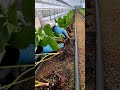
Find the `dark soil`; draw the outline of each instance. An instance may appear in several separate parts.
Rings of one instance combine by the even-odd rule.
[[[100,18],[100,22],[102,37],[102,51],[104,70],[104,89],[107,90],[120,90],[120,47],[119,49],[120,43],[120,9],[119,4],[120,6],[120,1],[114,0],[99,0]],[[86,90],[95,90],[95,38],[96,34],[95,23],[95,0],[87,0],[85,1],[86,5]]]
[[[103,54],[104,70],[104,86],[105,90],[120,90],[120,9],[119,4],[120,6],[120,1],[114,0],[100,0],[100,8],[101,27],[103,42],[102,40],[103,47],[103,51],[102,56]]]
[[[2,80],[0,80],[0,83],[2,86],[7,85],[11,83],[22,73],[28,69],[29,68],[15,68],[11,69],[11,70],[6,77]],[[35,78],[33,78],[31,79],[26,81],[22,83],[20,83],[12,86],[7,90],[34,90],[35,86],[34,84]],[[36,70],[33,70],[27,73],[18,80],[18,81],[26,79],[30,77],[33,77],[34,75],[34,71]],[[2,90],[4,90],[3,88]]]
[[[95,17],[95,0],[87,0],[85,1],[86,5],[86,9],[85,12],[86,14],[85,19],[86,17],[85,22],[85,34],[86,32],[85,39],[85,43],[86,41],[85,46],[86,47],[85,50],[86,48],[85,52],[86,50],[85,55],[85,62],[86,60],[85,64],[85,68],[86,72],[85,75],[86,81],[85,79],[86,87],[85,85],[86,90],[95,90],[95,72],[96,68],[95,70],[96,65],[95,56],[95,49],[96,45],[95,47],[96,37],[96,31],[95,22],[96,24]]]
[[[36,77],[35,80],[42,81],[40,77],[42,77],[49,81],[50,81],[50,86],[48,87],[39,87],[35,89],[38,90],[74,90],[74,34],[73,32],[70,34],[72,38],[70,40],[66,40],[65,47],[58,51],[60,54],[50,60],[45,62],[42,66],[37,72],[35,76]]]
[[[16,84],[17,90],[34,90],[35,86],[35,78],[28,80],[24,82],[17,85]],[[32,70],[24,75],[24,76],[19,79],[22,80],[35,76],[34,75],[35,69]],[[28,68],[27,67],[27,69],[28,69]]]

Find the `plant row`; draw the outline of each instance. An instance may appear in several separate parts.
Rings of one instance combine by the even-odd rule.
[[[46,24],[42,30],[41,26],[38,30],[36,28],[35,35],[35,44],[36,48],[38,45],[44,47],[48,45],[50,45],[50,47],[54,50],[58,50],[58,45],[57,41],[62,41],[62,36],[59,34],[54,33],[51,26],[48,24]],[[61,28],[64,28],[66,31],[68,27],[69,28],[72,24],[73,23],[73,19],[74,11],[70,11],[69,13],[62,18],[63,17],[59,17],[57,20],[54,21],[59,24],[57,25]]]

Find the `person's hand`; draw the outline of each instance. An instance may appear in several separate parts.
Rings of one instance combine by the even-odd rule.
[[[46,53],[53,52],[54,50],[48,45],[44,47],[43,46],[43,51],[41,52]],[[59,49],[64,47],[64,43],[60,43],[59,45],[58,43]]]
[[[30,46],[22,50],[20,50],[20,56],[18,62],[18,64],[34,64],[35,62],[35,46],[34,45],[30,45]]]
[[[68,35],[67,31],[62,28],[61,28],[57,26],[55,26],[53,31],[58,34],[61,34],[63,38],[68,37],[66,38],[70,38]]]

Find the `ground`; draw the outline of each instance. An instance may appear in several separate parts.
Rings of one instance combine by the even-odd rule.
[[[120,6],[120,1],[118,0],[119,1],[113,0],[100,0],[100,8],[101,6],[100,11],[101,12],[100,15],[101,24],[102,38],[103,42],[102,43],[103,49],[102,49],[103,51],[102,56],[103,54],[104,70],[104,85],[106,90],[120,90],[120,9],[119,4]]]
[[[35,79],[39,81],[42,79],[40,77],[46,78],[44,79],[51,81],[49,82],[54,83],[53,86],[44,88],[39,87],[35,89],[38,90],[44,90],[48,89],[53,90],[73,90],[74,88],[74,56],[75,58],[74,53],[74,32],[70,33],[69,34],[71,38],[71,39],[66,41],[65,46],[65,47],[58,51],[60,54],[48,61],[44,62],[42,66],[37,72],[35,76],[36,77]]]
[[[77,32],[78,46],[78,53],[79,63],[80,77],[80,85],[81,83],[80,87],[81,85],[81,90],[85,90],[85,24],[81,18],[81,16],[79,12],[77,12],[76,15],[76,26]]]

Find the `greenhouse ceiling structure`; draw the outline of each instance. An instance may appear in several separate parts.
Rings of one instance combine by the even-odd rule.
[[[67,80],[69,81],[69,85],[63,85],[65,86],[60,89],[56,89],[61,87],[59,86],[55,86],[58,88],[54,89],[55,90],[73,90],[74,87],[75,89],[76,90],[80,90],[80,84],[81,84],[81,85],[83,89],[84,90],[85,85],[84,80],[85,75],[84,73],[82,77],[79,77],[79,76],[81,72],[85,72],[85,67],[80,68],[79,66],[85,66],[85,56],[84,58],[85,52],[84,54],[85,48],[85,0],[35,0],[35,19],[36,37],[36,41],[38,45],[40,45],[39,40],[39,35],[37,34],[40,30],[41,31],[43,32],[43,37],[48,35],[44,34],[45,29],[47,31],[51,31],[52,28],[53,34],[58,35],[63,35],[59,37],[63,39],[61,39],[57,36],[46,41],[46,37],[44,38],[43,39],[43,42],[48,43],[48,42],[52,42],[52,47],[56,47],[57,46],[54,42],[55,42],[59,45],[63,45],[65,47],[63,51],[63,47],[60,52],[62,51],[63,52],[61,57],[65,57],[63,61],[63,63],[59,64],[59,59],[61,62],[61,58],[56,56],[56,62],[54,62],[54,57],[49,61],[53,64],[49,64],[45,65],[46,64],[42,65],[45,66],[48,70],[58,72],[60,75],[59,70],[62,74],[61,73],[61,77],[64,77],[65,72],[66,73],[68,67],[71,74],[71,79]],[[45,67],[41,67],[36,69],[36,74],[35,72],[36,77],[40,77],[37,75],[40,75],[45,74],[46,77],[47,76],[50,74],[46,74],[44,72],[47,72],[43,70],[43,72],[41,71]],[[78,42],[79,44],[78,46],[77,41],[77,36],[80,38]],[[83,51],[79,52],[78,51],[77,49],[80,49],[81,47]],[[59,31],[60,29],[60,33],[59,34],[53,30]],[[76,41],[74,42],[72,41],[73,38]],[[72,42],[75,44],[71,45],[71,43],[69,43]],[[66,75],[65,78],[66,78],[70,77]],[[64,35],[66,38],[62,38]],[[80,83],[81,81],[82,79],[83,83],[81,83]],[[53,42],[50,40],[54,40],[55,41]],[[37,83],[39,80],[36,79]],[[78,54],[80,54],[80,58],[78,55]],[[72,53],[73,53],[73,55],[69,54]],[[53,90],[53,89],[48,88],[51,90]],[[68,82],[64,82],[62,83],[66,83]],[[38,50],[37,46],[36,49]],[[59,53],[59,51],[56,52]],[[46,63],[48,63],[47,60]],[[83,43],[82,45],[80,44]],[[81,60],[83,59],[84,61]],[[81,62],[80,64],[78,63]],[[58,63],[57,65],[55,64]],[[75,86],[74,84],[75,81]],[[38,43],[37,41],[38,39]],[[79,57],[79,59],[77,58]],[[67,61],[68,59],[68,63]],[[59,66],[60,64],[60,68]],[[73,79],[74,77],[74,81]],[[49,36],[47,37],[48,38]],[[70,42],[69,41],[70,39]],[[67,55],[69,56],[66,56]],[[70,63],[71,62],[73,63]],[[53,68],[50,68],[51,67]],[[63,67],[65,68],[62,68]]]
[[[46,3],[44,2],[49,3],[58,4],[59,6],[59,2],[60,2],[69,6],[73,6],[71,7],[76,6],[77,6],[85,1],[86,0],[34,0],[39,3],[39,2],[43,2]]]
[[[67,11],[74,9],[76,5],[77,6],[79,6],[85,1],[83,0],[35,0],[35,7],[37,16],[39,16],[40,12],[44,18],[44,20],[51,20],[61,16],[63,16],[69,12]]]

